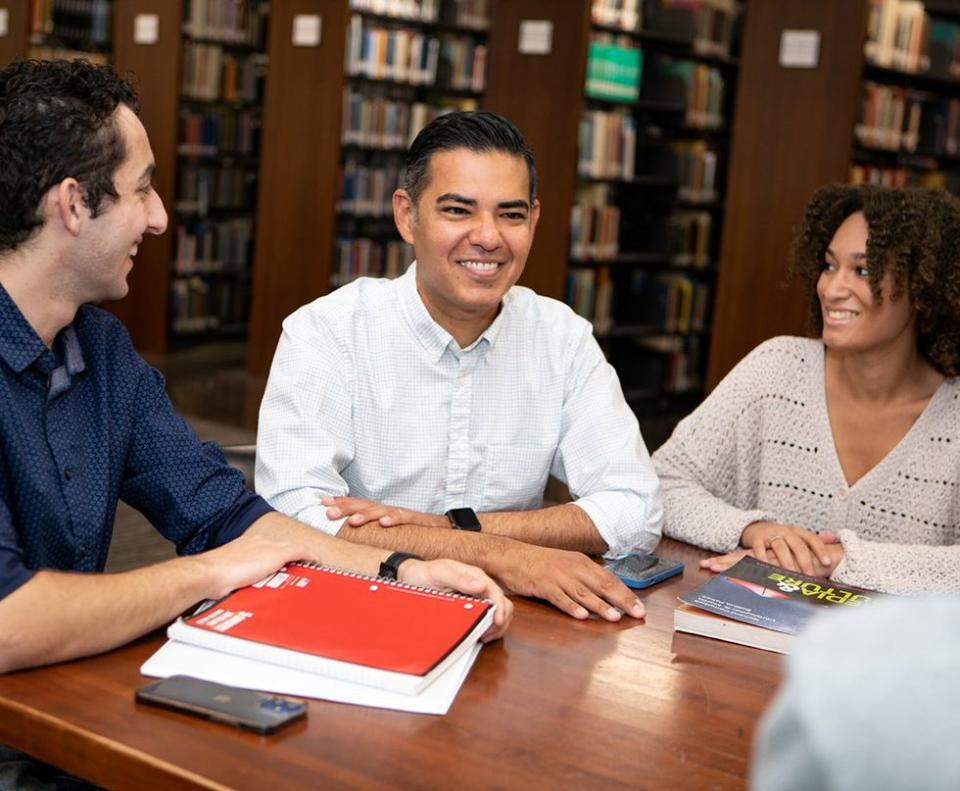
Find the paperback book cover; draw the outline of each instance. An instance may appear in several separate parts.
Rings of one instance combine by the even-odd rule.
[[[765,563],[751,557],[745,557],[725,572],[712,577],[705,585],[679,598],[683,604],[675,610],[675,629],[783,653],[787,653],[792,636],[800,632],[812,616],[828,608],[849,608],[866,606],[881,594],[851,586],[839,585],[823,578],[810,577]]]
[[[178,620],[168,628],[169,639],[275,664],[407,694],[418,694],[484,633],[492,620],[493,604],[488,601],[325,568],[310,564],[289,564],[268,578],[232,593],[201,612]]]

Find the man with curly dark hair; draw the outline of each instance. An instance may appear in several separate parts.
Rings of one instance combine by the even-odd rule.
[[[745,554],[840,582],[889,591],[960,590],[960,382],[956,379],[960,336],[960,201],[944,191],[837,185],[819,189],[810,202],[795,242],[793,272],[804,281],[810,298],[812,339],[781,337],[762,343],[736,367],[654,456],[665,494],[665,534],[726,554],[701,563],[712,571],[723,571]]]
[[[375,574],[391,553],[333,538],[275,512],[264,500],[245,489],[242,474],[228,466],[218,446],[202,444],[170,405],[161,375],[138,356],[118,319],[89,303],[125,296],[127,278],[144,235],[164,232],[168,217],[151,181],[154,159],[132,87],[107,67],[80,61],[23,61],[0,70],[0,443],[0,672],[101,652],[160,626],[199,600],[217,597],[259,579],[291,560],[306,559]],[[102,575],[119,498],[139,509],[186,557],[125,573]],[[510,607],[495,584],[481,570],[451,561],[426,561],[395,557],[389,570],[410,583],[491,596],[499,606],[495,637],[509,621]]]

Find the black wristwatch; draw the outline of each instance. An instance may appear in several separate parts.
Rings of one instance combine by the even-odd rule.
[[[463,507],[461,508],[454,508],[447,511],[446,516],[450,522],[453,529],[477,532],[481,531],[481,524],[473,508]]]
[[[398,576],[399,566],[405,561],[410,559],[423,560],[423,558],[415,554],[402,552],[394,552],[381,562],[378,573],[379,577],[391,580],[397,580]]]

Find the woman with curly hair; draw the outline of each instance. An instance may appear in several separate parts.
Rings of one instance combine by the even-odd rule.
[[[960,201],[944,191],[837,185],[819,189],[808,205],[794,248],[793,272],[807,287],[813,338],[779,337],[763,343],[742,360],[695,412],[683,421],[653,458],[663,486],[666,535],[725,554],[702,562],[702,567],[721,572],[745,554],[791,569],[849,584],[890,591],[960,590],[960,346]]]

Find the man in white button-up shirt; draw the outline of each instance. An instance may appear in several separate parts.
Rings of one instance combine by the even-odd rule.
[[[395,221],[403,239],[414,245],[417,262],[397,281],[361,279],[296,311],[286,320],[261,408],[256,471],[257,488],[277,509],[343,538],[435,557],[451,557],[479,565],[516,593],[544,598],[578,619],[592,612],[614,621],[624,612],[642,618],[643,606],[625,586],[581,553],[616,555],[651,550],[659,539],[662,513],[656,474],[616,376],[593,337],[590,324],[561,303],[514,285],[522,273],[539,215],[533,158],[514,125],[490,113],[452,113],[429,123],[410,147],[402,186],[393,196]],[[544,488],[550,473],[567,484],[575,502],[543,509]]]

